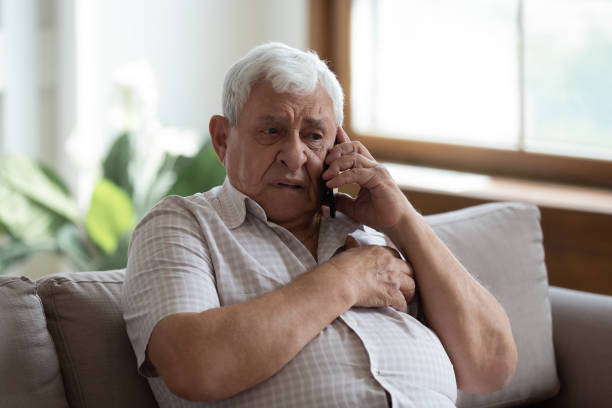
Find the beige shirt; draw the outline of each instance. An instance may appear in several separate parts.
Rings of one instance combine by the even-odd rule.
[[[229,399],[213,403],[190,403],[172,394],[144,355],[154,325],[166,316],[182,312],[199,312],[207,309],[248,301],[285,285],[318,264],[308,249],[286,229],[267,220],[265,212],[257,203],[238,191],[226,180],[223,186],[185,198],[173,196],[164,199],[144,217],[133,233],[123,294],[124,316],[129,337],[136,355],[139,371],[146,376],[161,407],[388,407],[386,392],[390,395],[393,407],[454,406],[457,392],[453,367],[437,336],[413,316],[390,308],[354,308],[347,311],[329,325],[311,341],[280,371],[264,382]],[[321,223],[317,255],[319,263],[325,262],[344,244],[347,234],[351,234],[362,244],[393,245],[383,234],[358,224],[340,213],[333,219],[324,215]]]

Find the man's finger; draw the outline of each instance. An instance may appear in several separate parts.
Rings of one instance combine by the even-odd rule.
[[[347,235],[345,242],[345,248],[348,249],[359,247],[359,244],[355,238],[350,235]]]
[[[341,172],[354,168],[369,168],[377,166],[377,162],[369,159],[361,155],[355,154],[340,157],[329,164],[328,168],[321,176],[325,179],[330,179],[332,178]]]
[[[374,160],[373,156],[370,153],[361,142],[357,141],[351,142],[346,142],[338,144],[332,147],[329,151],[325,161],[328,164],[340,157],[347,154],[357,154],[362,155],[370,160]]]
[[[412,298],[413,297],[415,292],[416,286],[415,282],[413,278],[406,275],[403,275],[400,279],[400,290],[407,300]]]
[[[415,276],[414,275],[414,271],[411,264],[409,262],[405,261],[399,257],[400,258],[396,261],[401,263],[400,267],[402,268],[403,275],[404,274],[411,277]],[[395,253],[399,253],[392,248],[389,249],[393,250]]]
[[[343,193],[335,193],[334,197],[336,208],[336,210],[342,212],[350,218],[355,220],[355,204],[354,206],[355,199],[348,195]]]
[[[350,139],[344,130],[342,126],[338,126],[337,133],[337,139],[338,143],[343,143],[350,142]]]
[[[342,186],[346,184],[355,183],[362,187],[367,187],[368,182],[372,181],[377,175],[373,168],[353,168],[345,171],[339,174],[325,183],[327,187],[332,188],[337,188]]]
[[[406,313],[408,309],[407,305],[407,301],[405,297],[402,292],[398,291],[397,291],[391,300],[391,302],[390,306],[394,309],[401,312]]]
[[[402,259],[400,254],[399,251],[392,247],[387,245],[385,245],[384,248],[385,248],[392,252],[393,256],[401,260]],[[410,267],[409,263],[408,266]]]

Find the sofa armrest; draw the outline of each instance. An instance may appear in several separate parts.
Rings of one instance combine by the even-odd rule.
[[[544,405],[558,407],[600,407],[612,401],[612,296],[608,296],[554,287],[550,287],[549,291],[551,304],[553,323],[553,335],[556,359],[561,385],[560,394]]]

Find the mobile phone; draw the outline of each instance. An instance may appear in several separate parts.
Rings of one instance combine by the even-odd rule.
[[[331,218],[335,218],[335,201],[333,189],[329,188],[325,185],[325,181],[323,181],[323,190],[323,203],[328,205],[328,206],[330,210],[330,216]],[[324,166],[323,173],[327,170],[329,166],[326,163]],[[334,145],[338,144],[338,140],[336,139],[334,143]]]
[[[335,218],[335,204],[334,193],[332,189],[328,187],[324,186],[324,191],[323,202],[329,206],[330,212],[330,216],[331,218]],[[324,170],[328,169],[326,165]]]

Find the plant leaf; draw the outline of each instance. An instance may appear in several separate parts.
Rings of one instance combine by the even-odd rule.
[[[102,165],[103,169],[103,177],[109,180],[122,189],[131,197],[133,196],[133,184],[131,180],[129,169],[129,164],[133,157],[133,150],[129,133],[122,133],[114,142],[108,152],[106,157],[103,161]]]
[[[139,219],[147,213],[159,200],[165,196],[168,190],[176,181],[176,174],[174,168],[178,156],[165,152],[160,166],[157,171],[154,181],[148,186],[146,194],[140,205],[137,209],[137,216]]]
[[[87,270],[87,266],[91,263],[92,258],[86,249],[82,240],[79,236],[79,231],[75,225],[66,224],[57,232],[56,239],[58,250],[71,260],[76,266],[78,270],[83,271]]]
[[[53,251],[56,249],[52,241],[47,241],[43,243],[35,245],[30,245],[20,241],[11,240],[7,243],[2,245],[0,248],[0,275],[7,271],[12,264],[22,261],[34,254],[46,251]]]
[[[9,233],[8,229],[7,228],[3,223],[0,216],[0,242],[1,242],[4,235],[8,235]],[[0,206],[1,208],[1,203]]]
[[[58,228],[66,222],[64,218],[59,216],[54,212],[32,201],[19,192],[13,189],[0,178],[0,223],[12,237],[27,244],[33,244],[42,242],[51,237]]]
[[[225,169],[218,159],[212,145],[207,144],[193,157],[180,156],[175,162],[176,181],[168,191],[166,195],[176,194],[182,196],[188,196],[200,192],[206,191],[213,187],[223,183],[226,174]]]
[[[79,217],[79,213],[75,201],[52,180],[46,174],[35,162],[21,155],[3,155],[0,161],[0,177],[7,186],[31,200],[51,210],[57,214],[77,224]]]
[[[87,269],[90,270],[105,270],[125,268],[127,264],[127,258],[130,238],[131,234],[124,234],[119,240],[116,250],[112,253],[95,259],[90,263]]]
[[[120,237],[133,228],[134,218],[134,214],[132,202],[130,198],[124,190],[120,188],[111,181],[106,179],[102,179],[97,183],[92,196],[88,213],[86,219],[86,229],[91,239],[95,243],[107,254],[113,253],[117,248]]]
[[[54,184],[63,192],[67,195],[71,197],[71,193],[67,185],[61,178],[57,172],[52,168],[42,162],[37,162],[37,165],[46,177]]]

